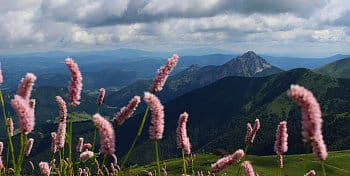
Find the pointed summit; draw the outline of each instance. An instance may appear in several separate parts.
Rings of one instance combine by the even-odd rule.
[[[269,63],[264,59],[252,51],[248,51],[241,56],[237,56],[239,57],[233,59],[221,66],[220,70],[227,75],[224,76],[230,76],[234,75],[237,76],[252,77],[256,77],[265,76],[280,72],[282,70],[274,66]]]
[[[249,51],[245,53],[240,57],[245,58],[253,58],[260,57],[253,51]]]

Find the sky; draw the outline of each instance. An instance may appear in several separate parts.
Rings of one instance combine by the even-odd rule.
[[[266,54],[292,56],[326,56],[339,53],[350,54],[350,0],[98,0],[0,0],[0,54],[10,54],[59,50],[68,51],[80,51],[103,50],[122,48],[132,48],[156,51],[171,51],[188,48],[213,47],[232,51],[238,53],[250,50]]]

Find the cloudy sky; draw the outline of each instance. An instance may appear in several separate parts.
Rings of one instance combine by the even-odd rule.
[[[337,53],[345,53],[350,54],[350,0],[98,0],[0,0],[0,53],[2,54],[59,50],[73,51],[114,49],[124,47],[143,49],[157,51],[171,51],[185,48],[212,47],[224,49],[239,53],[248,50],[253,50],[261,53],[279,55],[310,56],[325,56]]]

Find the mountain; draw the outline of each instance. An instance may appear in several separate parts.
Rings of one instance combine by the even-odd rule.
[[[316,72],[327,75],[333,76],[339,78],[344,78],[349,79],[350,77],[350,57],[348,58],[342,59],[331,63],[316,69],[315,68],[315,72]]]
[[[299,84],[304,86],[313,91],[320,103],[323,114],[324,123],[323,128],[324,137],[329,150],[338,150],[350,148],[350,136],[347,129],[350,124],[350,80],[338,79],[327,76],[323,76],[306,69],[297,69],[265,77],[227,77],[202,88],[194,90],[179,97],[165,104],[165,133],[163,138],[160,143],[161,149],[161,156],[164,158],[170,158],[178,155],[178,150],[176,146],[176,129],[178,117],[182,112],[187,111],[190,115],[188,123],[188,129],[194,152],[210,152],[217,148],[221,148],[228,151],[244,147],[244,139],[246,132],[246,122],[254,122],[255,118],[260,118],[262,126],[255,141],[253,147],[249,148],[249,153],[263,155],[274,154],[273,148],[275,137],[275,130],[279,122],[283,120],[288,120],[289,142],[289,154],[305,152],[301,134],[301,113],[297,106],[287,95],[287,91],[291,84]],[[140,143],[133,154],[132,161],[138,163],[142,163],[153,157],[152,141],[148,140],[148,134],[146,128],[145,133]],[[136,132],[141,119],[141,114],[134,117],[117,129],[122,133],[118,137],[119,140],[130,144],[131,140],[129,135],[122,135],[124,130],[133,136]],[[120,146],[120,153],[126,152]],[[138,157],[142,153],[143,158]]]
[[[222,78],[229,76],[257,77],[266,76],[283,71],[267,62],[262,58],[251,51],[250,51],[240,56],[239,56],[227,62],[222,65],[216,66],[212,65],[210,66],[200,67],[196,65],[193,65],[187,69],[169,78],[163,91],[158,95],[166,101],[170,100],[178,96],[190,91],[204,86],[214,82]],[[141,95],[143,91],[148,90],[152,80],[145,80],[143,81],[138,81],[109,96],[107,100],[106,99],[107,103],[115,105],[120,106],[124,105],[132,96],[137,95]],[[181,57],[179,63],[183,62]]]
[[[350,55],[346,55],[338,54],[336,55],[324,58],[306,58],[286,57],[281,57],[267,56],[263,56],[268,62],[282,69],[287,70],[298,68],[303,68],[314,69],[338,60],[343,58],[350,57]]]

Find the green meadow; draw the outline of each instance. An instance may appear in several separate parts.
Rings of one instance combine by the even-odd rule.
[[[312,169],[316,171],[317,175],[322,175],[322,169],[319,161],[315,160],[312,154],[299,154],[297,155],[286,155],[284,159],[284,163],[283,176],[303,176],[307,172]],[[328,157],[326,161],[326,170],[327,176],[350,176],[350,150],[345,150],[343,151],[330,152]],[[279,173],[279,169],[277,165],[277,155],[269,156],[262,156],[248,155],[245,160],[251,161],[255,172],[261,176],[277,176]],[[211,171],[210,167],[211,163],[214,163],[219,157],[212,154],[197,154],[194,163],[194,171],[203,171],[204,174],[207,175],[208,171]],[[171,159],[162,161],[162,163],[166,163],[168,176],[178,176],[182,174],[182,158]],[[147,165],[143,166],[134,166],[129,168],[126,172],[120,175],[139,175],[137,176],[147,175],[146,171],[155,171],[155,163]],[[238,165],[233,165],[218,173],[214,175],[218,176],[225,175],[232,176],[236,176],[238,171]],[[188,171],[191,176],[192,173],[192,168],[189,166]]]

